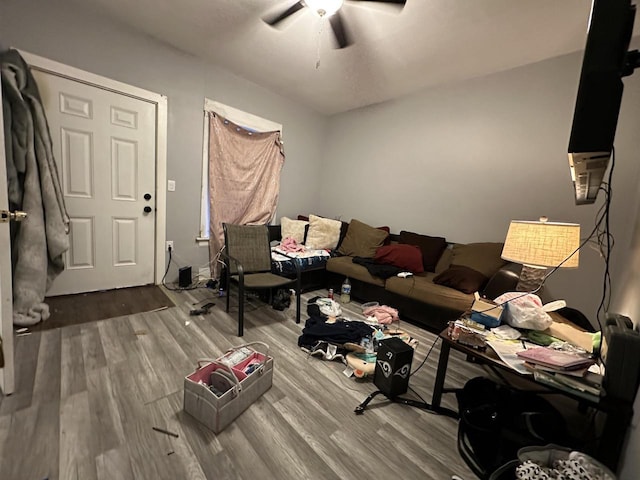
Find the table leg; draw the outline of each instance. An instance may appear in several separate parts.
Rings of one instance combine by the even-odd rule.
[[[440,407],[441,400],[448,363],[450,348],[448,342],[442,341],[438,364],[432,397],[432,406],[436,408]]]

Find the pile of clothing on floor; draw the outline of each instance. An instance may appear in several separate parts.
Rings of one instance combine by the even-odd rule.
[[[396,335],[415,349],[417,341],[401,330],[389,328],[389,324],[398,320],[398,314],[396,310],[386,306],[373,306],[363,312],[368,321],[350,320],[342,317],[342,312],[339,304],[331,299],[319,297],[314,297],[307,303],[307,312],[309,316],[301,335],[298,339],[298,346],[304,351],[323,360],[338,360],[349,366],[356,377],[360,378],[373,374],[375,367],[376,353],[379,342]]]

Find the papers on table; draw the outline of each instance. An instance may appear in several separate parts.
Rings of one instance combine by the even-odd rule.
[[[529,375],[533,372],[526,368],[524,361],[518,357],[517,353],[526,349],[522,341],[516,340],[505,340],[499,339],[493,336],[491,336],[486,339],[486,343],[492,348],[503,362],[508,366],[519,373],[525,375]]]

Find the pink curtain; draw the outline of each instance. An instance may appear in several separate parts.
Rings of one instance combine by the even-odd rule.
[[[280,182],[280,173],[285,159],[279,132],[250,132],[210,111],[209,116],[209,177],[210,233],[209,246],[212,278],[218,278],[220,267],[217,257],[224,243],[222,223],[247,224],[266,224],[272,219],[277,206]]]

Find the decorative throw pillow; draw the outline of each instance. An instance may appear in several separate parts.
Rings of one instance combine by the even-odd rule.
[[[400,231],[399,242],[405,244],[415,245],[419,247],[422,253],[424,271],[434,272],[438,261],[447,246],[446,239],[442,237],[434,237],[406,231]]]
[[[390,227],[388,226],[380,226],[382,227],[377,227],[377,229],[385,231],[388,234],[385,240],[384,241],[383,245],[390,245],[391,243],[390,231]]]
[[[299,244],[303,244],[305,239],[305,230],[309,222],[305,221],[298,220],[294,220],[287,217],[281,217],[281,237],[283,240],[288,237],[292,238],[298,242]]]
[[[468,294],[473,293],[482,289],[488,280],[488,278],[480,272],[468,267],[460,265],[452,265],[451,267],[438,275],[433,279],[434,283],[445,286],[447,286]]]
[[[384,241],[387,237],[388,233],[382,230],[370,226],[353,218],[348,227],[347,233],[338,250],[338,252],[344,255],[357,256],[367,258],[373,258],[377,249],[383,245]]]
[[[423,261],[421,250],[416,245],[398,244],[394,244],[380,247],[376,251],[374,259],[376,263],[389,264],[413,273],[420,273],[424,272]]]
[[[337,245],[339,240],[341,221],[324,218],[314,215],[309,215],[309,227],[305,243],[305,246],[310,249],[334,249]]]
[[[451,265],[459,265],[466,266],[480,272],[488,278],[492,277],[506,263],[501,257],[503,243],[483,242],[485,243],[455,244],[452,249],[452,256]]]

